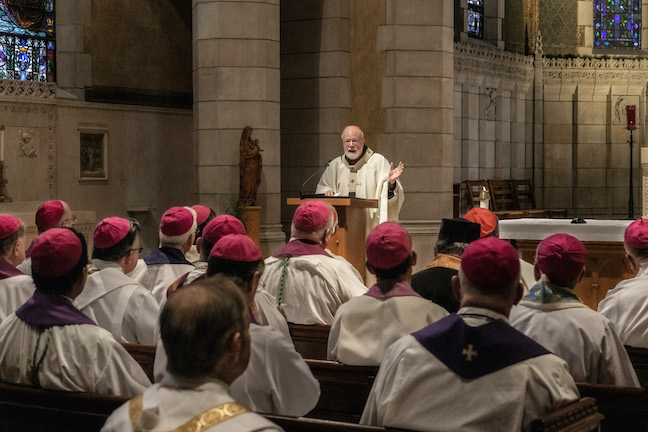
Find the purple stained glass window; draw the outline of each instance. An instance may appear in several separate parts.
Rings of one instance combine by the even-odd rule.
[[[641,49],[641,33],[642,27],[641,12],[641,0],[593,0],[594,14],[594,49]]]
[[[54,0],[34,0],[27,2],[0,0],[0,79],[11,79],[28,81],[55,82],[55,56],[56,52],[55,37],[55,17]]]
[[[484,9],[483,0],[467,0],[467,15],[466,30],[469,36],[475,38],[483,39],[483,21]]]

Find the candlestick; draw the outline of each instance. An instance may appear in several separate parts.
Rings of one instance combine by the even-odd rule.
[[[479,196],[480,200],[480,208],[484,208],[489,209],[489,205],[490,197],[489,191],[484,187],[483,186]]]

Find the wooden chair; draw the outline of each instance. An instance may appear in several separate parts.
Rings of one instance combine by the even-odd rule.
[[[512,180],[488,180],[488,187],[491,198],[491,208],[493,211],[516,210],[520,208],[515,195],[513,184]]]
[[[536,209],[536,201],[534,192],[531,180],[527,179],[516,179],[512,180],[517,201],[521,210]]]
[[[599,431],[600,424],[604,417],[598,410],[595,399],[590,397],[586,397],[566,406],[560,408],[538,419],[532,421],[531,426],[531,432],[567,431],[572,432],[588,432]]]
[[[327,360],[327,352],[328,338],[330,330],[330,326],[322,325],[305,325],[288,323],[290,333],[297,352],[301,354],[304,359],[314,359]]]
[[[321,395],[317,405],[307,416],[311,417],[355,423],[359,421],[378,370],[378,366],[351,366],[342,364],[338,362],[307,359],[306,361],[316,379],[320,382]]]
[[[644,348],[639,348],[635,347],[625,346],[627,352],[634,369],[642,387],[648,387],[648,349]]]
[[[466,202],[468,209],[480,206],[480,199],[479,197],[481,192],[484,187],[488,188],[486,180],[467,180],[463,182],[466,186]]]
[[[126,350],[137,362],[142,368],[151,381],[154,382],[154,364],[156,349],[156,347],[152,345],[144,345],[123,343],[122,345]]]
[[[0,432],[31,431],[64,432],[98,432],[112,412],[129,399],[121,396],[37,389],[39,388],[4,383],[0,383]]]
[[[576,383],[582,397],[591,397],[595,398],[600,413],[605,417],[601,423],[601,432],[632,431],[648,431],[648,394],[646,388],[636,388],[584,383]]]

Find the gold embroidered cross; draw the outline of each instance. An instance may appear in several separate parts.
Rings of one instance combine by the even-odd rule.
[[[473,345],[471,344],[470,343],[467,347],[467,349],[463,349],[462,354],[463,355],[465,355],[467,359],[467,361],[472,361],[473,356],[474,357],[477,357],[478,353],[477,350],[473,350]]]

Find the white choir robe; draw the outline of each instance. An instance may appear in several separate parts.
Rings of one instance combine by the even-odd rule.
[[[445,309],[422,297],[410,296],[399,296],[381,300],[365,295],[351,299],[340,307],[337,312],[329,335],[327,360],[336,360],[347,365],[379,365],[387,348],[397,340],[404,336],[421,329],[429,324],[442,318],[449,314]]]
[[[16,267],[19,270],[24,274],[30,276],[32,276],[31,257],[26,257],[24,261]]]
[[[163,383],[153,385],[146,390],[143,395],[142,411],[135,426],[137,431],[166,432],[184,425],[192,419],[221,404],[235,402],[229,394],[229,387],[224,383],[214,378],[206,378],[183,379],[168,376]],[[251,412],[247,412],[232,417],[208,429],[201,429],[202,432],[215,432],[219,431],[238,432],[250,432],[283,431],[278,426],[258,414]],[[133,430],[128,401],[113,412],[104,425],[100,432],[128,432]]]
[[[29,299],[33,294],[35,290],[35,286],[31,277],[27,275],[18,275],[0,280],[0,322],[8,316]]]
[[[132,397],[143,392],[151,383],[140,366],[109,332],[98,326],[87,324],[51,327],[51,340],[40,369],[39,378],[41,386],[47,389],[120,395]],[[31,385],[30,372],[32,361],[38,338],[38,331],[12,314],[0,324],[0,380],[12,383]],[[46,333],[42,334],[39,354],[43,350],[46,339]]]
[[[551,410],[579,399],[579,392],[563,360],[551,353],[528,359],[475,379],[464,379],[460,377],[421,345],[411,334],[400,339],[387,350],[366,404],[360,423],[422,431],[528,431],[531,421],[542,416]],[[506,317],[480,308],[463,308],[459,312],[476,313],[507,321]],[[475,319],[463,318],[470,325],[482,325]]]
[[[365,156],[361,158],[367,161],[357,169],[356,186],[356,197],[366,199],[378,199],[379,208],[375,209],[367,209],[366,216],[365,234],[380,223],[388,221],[398,221],[398,216],[404,201],[404,192],[401,184],[397,180],[393,198],[388,199],[390,162],[383,156],[367,148]],[[316,194],[324,194],[327,190],[332,190],[342,196],[349,196],[350,167],[343,155],[332,160],[324,172],[317,186]],[[361,159],[357,164],[363,163]]]
[[[566,361],[570,372],[575,381],[597,384],[606,384],[619,386],[636,387],[640,386],[631,362],[610,321],[585,305],[575,300],[567,303],[546,303],[538,304],[522,300],[519,304],[512,308],[509,319],[511,325],[549,350]]]
[[[642,263],[636,277],[620,281],[614,289],[608,291],[605,298],[598,304],[598,311],[612,322],[623,344],[634,347],[648,348],[648,263]]]
[[[157,301],[147,289],[126,275],[119,264],[97,259],[92,259],[91,270],[82,293],[73,301],[77,307],[100,326],[111,332],[117,341],[123,343],[154,345],[158,342],[155,335],[159,311],[159,307]]]
[[[159,305],[166,296],[167,291],[170,285],[174,283],[177,279],[185,274],[190,272],[196,268],[193,265],[180,263],[176,264],[171,264],[167,263],[163,264],[146,265],[144,261],[140,260],[144,265],[144,270],[138,260],[138,266],[128,275],[133,279],[151,291]]]
[[[276,300],[267,293],[257,289],[254,299],[259,315],[259,323],[262,325],[271,327],[283,334],[288,340],[292,340],[288,324],[284,316],[279,311],[276,306]]]
[[[363,294],[368,290],[357,278],[350,263],[326,255],[305,255],[290,258],[286,273],[285,284],[282,303],[287,321],[298,324],[316,324],[331,325],[335,314],[340,305],[352,298]],[[269,257],[265,261],[266,266],[259,285],[259,289],[267,294],[271,304],[276,308],[284,262],[284,258]],[[264,305],[257,303],[260,310]]]
[[[318,402],[320,394],[320,386],[300,354],[296,352],[292,341],[270,327],[250,323],[251,350],[249,362],[245,372],[232,383],[230,393],[236,401],[256,412],[295,416],[303,416],[312,410]],[[166,371],[167,357],[161,340],[157,348],[154,366],[154,375],[157,383],[170,374]]]

